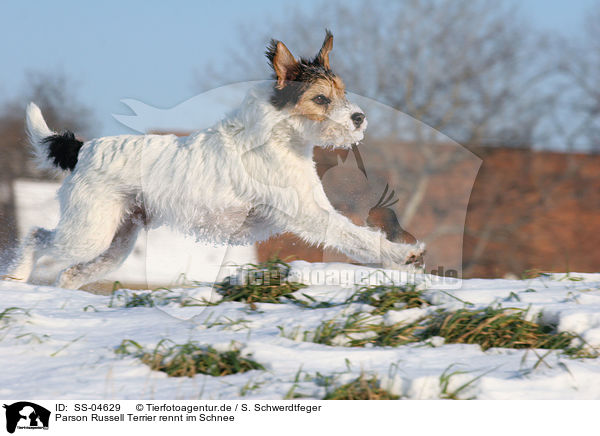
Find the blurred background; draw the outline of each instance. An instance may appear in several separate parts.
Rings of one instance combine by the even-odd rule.
[[[263,50],[270,38],[282,39],[295,56],[314,56],[323,39],[325,27],[331,29],[335,38],[331,61],[334,71],[344,79],[348,91],[380,103],[412,118],[415,122],[388,122],[388,129],[370,142],[378,144],[374,154],[344,154],[316,151],[315,161],[332,197],[348,183],[348,172],[330,171],[352,159],[353,171],[360,173],[359,155],[369,162],[366,168],[387,168],[365,204],[332,198],[334,204],[357,223],[378,225],[398,239],[427,236],[442,259],[446,247],[458,247],[463,277],[520,277],[540,271],[600,271],[600,1],[484,0],[325,1],[294,2],[269,0],[256,2],[110,1],[93,3],[69,1],[39,2],[4,1],[0,7],[3,54],[0,72],[0,250],[8,258],[19,236],[30,226],[55,220],[54,192],[59,181],[33,167],[23,129],[24,108],[29,101],[38,102],[51,128],[71,130],[83,138],[134,132],[111,115],[129,111],[120,100],[133,98],[158,108],[170,108],[200,93],[228,84],[270,78]],[[341,259],[286,235],[238,252],[238,262],[266,258],[272,254],[315,261]],[[465,160],[446,151],[457,144],[477,159],[461,170]],[[393,192],[393,214],[376,201]],[[477,176],[473,186],[461,186],[465,171]],[[153,130],[183,133],[179,127],[160,126]],[[458,205],[467,211],[465,216],[449,212]],[[447,186],[459,186],[460,195]]]

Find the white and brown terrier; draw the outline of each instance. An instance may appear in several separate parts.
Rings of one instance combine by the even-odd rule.
[[[292,232],[309,243],[336,249],[361,262],[381,262],[388,267],[413,264],[423,256],[424,244],[391,243],[380,230],[355,225],[332,207],[318,178],[312,158],[313,146],[347,148],[363,139],[367,121],[361,109],[347,100],[344,84],[331,70],[329,60],[333,37],[329,31],[315,59],[296,59],[282,42],[273,40],[265,53],[275,73],[275,82],[252,89],[237,110],[211,128],[180,138],[170,135],[126,135],[106,137],[81,142],[70,132],[58,134],[48,128],[38,107],[32,103],[27,108],[27,129],[39,166],[69,172],[59,191],[61,217],[55,230],[31,229],[7,274],[14,279],[27,281],[37,261],[43,255],[51,256],[65,267],[56,280],[57,287],[76,288],[98,279],[121,264],[131,251],[140,228],[166,225],[200,239],[217,243],[238,244],[251,243],[281,232]]]

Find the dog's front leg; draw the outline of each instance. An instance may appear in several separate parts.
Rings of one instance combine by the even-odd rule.
[[[333,248],[359,261],[369,263],[382,263],[387,267],[393,267],[417,262],[422,256],[424,251],[424,244],[411,244],[395,243],[387,240],[382,232],[355,225],[350,220],[333,209],[329,210],[317,207],[304,210],[288,222],[288,228],[306,241],[316,245],[323,245],[328,248]]]

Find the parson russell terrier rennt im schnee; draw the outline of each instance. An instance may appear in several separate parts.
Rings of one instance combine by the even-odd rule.
[[[125,135],[104,137],[81,142],[71,132],[57,133],[49,129],[38,107],[30,102],[26,115],[27,130],[38,166],[68,173],[59,191],[60,219],[54,231],[35,227],[23,241],[6,276],[14,280],[28,280],[38,259],[44,255],[52,256],[62,269],[55,282],[57,286],[74,289],[100,278],[120,265],[130,253],[140,229],[166,225],[202,240],[228,244],[249,244],[283,232],[292,232],[309,243],[335,249],[361,262],[381,262],[385,267],[412,268],[422,257],[425,245],[390,242],[380,230],[355,225],[332,207],[318,178],[312,158],[313,146],[348,148],[362,139],[368,122],[362,109],[347,100],[343,81],[330,69],[329,56],[333,42],[333,35],[327,31],[323,45],[314,59],[296,59],[282,42],[272,40],[265,53],[274,72],[275,82],[262,83],[249,91],[240,107],[210,129],[179,138],[173,135]]]

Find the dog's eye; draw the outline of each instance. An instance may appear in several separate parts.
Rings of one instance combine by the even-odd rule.
[[[313,102],[319,105],[325,105],[330,103],[331,101],[330,99],[325,96],[321,94],[319,95],[318,95],[312,99]]]

